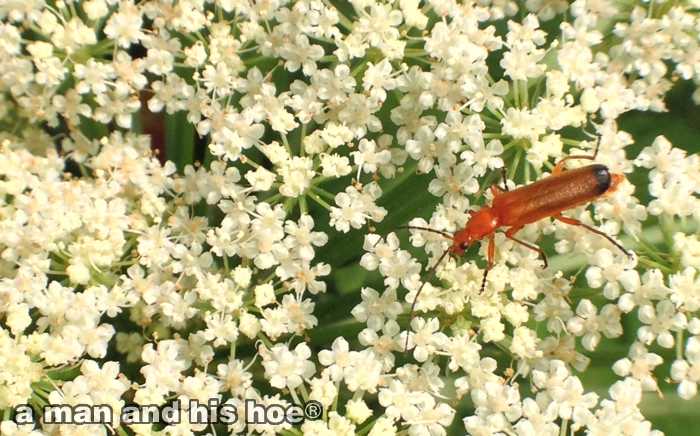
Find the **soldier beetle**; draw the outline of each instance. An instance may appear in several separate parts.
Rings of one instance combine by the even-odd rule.
[[[487,266],[484,272],[480,293],[484,291],[488,273],[494,263],[495,251],[494,234],[500,227],[511,227],[504,232],[507,238],[538,253],[543,261],[543,269],[548,265],[545,253],[538,247],[516,238],[515,234],[526,225],[547,217],[551,217],[567,224],[582,227],[607,239],[631,259],[633,255],[619,243],[603,232],[585,224],[576,219],[563,216],[561,212],[586,204],[614,193],[625,179],[623,174],[611,173],[606,165],[594,164],[571,170],[564,171],[564,164],[569,160],[578,159],[595,160],[598,149],[593,156],[578,155],[565,157],[557,163],[550,176],[522,187],[509,191],[505,182],[503,188],[495,184],[489,187],[493,195],[492,206],[484,206],[476,211],[470,211],[471,218],[463,229],[458,231],[453,235],[433,229],[413,226],[404,226],[397,229],[412,229],[433,232],[452,240],[452,245],[444,251],[436,263],[426,275],[412,303],[408,322],[409,328],[414,315],[415,305],[424,286],[432,277],[438,266],[449,253],[460,256],[476,242],[485,238],[489,239],[487,262]],[[408,350],[408,334],[405,349]],[[504,182],[506,177],[503,170]]]

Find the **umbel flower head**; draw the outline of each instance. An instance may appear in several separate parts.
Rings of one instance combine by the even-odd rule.
[[[123,435],[448,435],[662,434],[641,412],[644,392],[693,399],[700,381],[700,244],[696,230],[700,214],[700,157],[671,143],[664,130],[646,141],[628,120],[666,111],[670,90],[698,103],[700,91],[684,92],[700,81],[697,5],[659,2],[537,1],[199,1],[40,1],[0,3],[0,390],[0,436],[119,433]],[[545,217],[506,234],[499,226],[457,249],[451,236],[468,226],[477,210],[498,210],[493,196],[545,179],[566,156],[592,156],[621,182],[595,202],[568,203],[563,217],[547,211],[561,192],[550,190],[522,200]],[[108,421],[51,423],[44,406],[107,406],[113,413]],[[183,413],[178,421],[129,421],[134,406],[174,407],[177,401]],[[409,223],[410,237],[385,231]],[[214,404],[206,420],[198,419],[198,406]],[[563,171],[591,162],[569,159]],[[581,187],[579,179],[561,189]]]

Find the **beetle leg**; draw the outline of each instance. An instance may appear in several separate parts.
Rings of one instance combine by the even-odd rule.
[[[488,273],[492,267],[494,263],[495,253],[495,249],[494,234],[488,235],[489,241],[487,261],[487,266],[484,272],[483,278],[480,290],[480,294],[484,293]]]
[[[548,267],[548,263],[547,258],[544,252],[538,247],[534,245],[525,242],[514,237],[517,232],[525,226],[514,226],[509,229],[505,232],[505,236],[510,239],[519,244],[536,252],[540,255],[542,259],[544,264],[543,269]]]
[[[503,191],[509,191],[509,189],[507,185],[507,171],[505,166],[504,165],[501,169],[503,185]]]
[[[583,223],[576,219],[568,217],[565,217],[559,213],[554,215],[554,218],[564,223],[575,226],[580,226],[585,228],[590,231],[606,238],[610,242],[623,252],[628,258],[633,259],[632,254],[610,236],[603,232]]]
[[[507,171],[505,167],[501,167],[500,169],[502,173],[502,175],[503,187],[502,187],[497,184],[492,184],[489,188],[491,191],[494,197],[498,196],[499,194],[504,193],[509,191],[506,181],[507,181]]]
[[[568,156],[560,160],[556,165],[551,174],[552,177],[562,172],[565,162],[569,160],[584,159],[593,161],[595,158],[595,156],[581,155],[575,155],[571,156]]]
[[[495,197],[501,194],[502,193],[508,192],[508,189],[505,189],[498,185],[494,184],[489,187],[494,197]]]
[[[495,196],[501,193],[504,193],[509,191],[509,189],[507,185],[507,171],[505,167],[501,167],[500,169],[502,174],[502,177],[503,187],[500,186],[496,184],[490,186],[491,191],[494,195]]]

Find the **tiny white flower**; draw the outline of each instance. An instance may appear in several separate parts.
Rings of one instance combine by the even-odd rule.
[[[358,165],[358,181],[360,170],[366,173],[376,173],[380,166],[388,164],[391,160],[391,152],[386,149],[377,151],[377,146],[374,140],[363,139],[361,139],[358,147],[358,151],[350,152],[354,159],[355,164]]]
[[[625,358],[617,361],[613,366],[613,371],[618,375],[622,377],[630,376],[639,380],[642,384],[642,389],[649,391],[653,391],[658,390],[657,380],[653,375],[654,369],[663,362],[662,357],[654,353],[650,353],[642,344],[635,342],[630,349],[629,358]]]
[[[415,331],[415,333],[408,332],[408,349],[413,349],[413,355],[416,360],[420,362],[425,362],[429,356],[433,354],[439,349],[443,348],[447,341],[447,336],[443,333],[437,331],[440,327],[439,322],[437,318],[432,318],[427,321],[422,318],[416,318],[412,321],[411,326]]]
[[[348,417],[358,424],[361,424],[368,419],[372,415],[372,411],[363,400],[354,401],[350,400],[346,405]]]
[[[254,191],[266,191],[270,190],[276,178],[275,173],[269,171],[262,167],[258,167],[255,171],[249,171],[245,174],[245,178],[250,184]]]
[[[568,331],[577,336],[583,335],[582,345],[590,352],[596,348],[601,338],[601,333],[610,338],[619,337],[622,333],[622,327],[620,323],[620,312],[616,305],[609,304],[603,307],[599,314],[597,314],[597,308],[588,300],[584,299],[579,304],[576,310],[576,317],[570,319],[567,324]]]
[[[352,314],[358,321],[367,323],[368,327],[376,331],[380,331],[387,319],[394,320],[404,311],[397,299],[397,294],[395,289],[389,289],[380,296],[378,292],[371,288],[362,288],[361,292],[362,302],[353,308]]]
[[[260,320],[260,325],[263,332],[273,339],[275,339],[281,335],[289,332],[288,322],[289,324],[289,314],[286,308],[281,307],[279,308],[267,308],[262,310],[263,319]]]
[[[278,389],[283,389],[286,387],[290,389],[294,389],[301,385],[304,379],[310,378],[315,373],[315,366],[309,359],[311,355],[311,351],[306,344],[300,343],[292,352],[285,344],[276,344],[272,349],[261,352],[263,359],[262,365],[265,369],[265,375],[270,381],[271,386]]]
[[[254,288],[255,300],[255,306],[262,309],[264,306],[275,303],[276,299],[275,295],[274,288],[271,283],[264,283],[266,284],[259,285]]]
[[[232,395],[237,396],[243,395],[246,389],[250,387],[252,382],[252,373],[247,372],[242,361],[235,359],[230,359],[227,364],[219,364],[217,367],[217,375],[222,382],[222,388],[230,391]]]
[[[321,158],[322,175],[326,177],[331,177],[338,178],[350,174],[351,168],[348,158],[337,154],[321,154],[320,158]]]
[[[638,329],[637,334],[639,340],[649,346],[655,339],[659,345],[665,348],[671,348],[675,343],[674,332],[683,330],[687,324],[687,317],[682,313],[677,311],[672,302],[668,300],[661,300],[655,307],[651,305],[646,305],[639,308],[638,313],[639,319],[646,325]]]
[[[350,352],[348,342],[342,338],[337,338],[332,345],[332,350],[323,350],[319,352],[318,357],[321,364],[328,367],[331,375],[331,379],[337,382],[338,381],[342,380],[344,369],[352,365],[354,358],[357,352]]]

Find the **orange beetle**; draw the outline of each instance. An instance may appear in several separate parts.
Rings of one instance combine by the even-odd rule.
[[[630,258],[632,254],[610,236],[575,219],[562,216],[562,212],[607,196],[615,192],[625,179],[624,175],[610,172],[605,165],[595,164],[571,170],[563,171],[565,162],[574,159],[595,160],[595,156],[569,156],[559,161],[549,177],[511,191],[496,185],[489,186],[494,196],[491,206],[484,206],[477,211],[470,211],[471,219],[464,228],[453,235],[432,229],[412,226],[398,227],[410,229],[424,230],[440,234],[453,240],[452,244],[440,257],[435,265],[427,274],[412,303],[409,318],[409,327],[413,318],[415,305],[425,284],[433,275],[437,267],[449,252],[460,257],[474,242],[489,238],[487,263],[480,291],[484,290],[488,273],[494,263],[495,253],[494,232],[502,227],[511,227],[504,232],[506,237],[521,245],[537,252],[542,258],[544,263],[543,268],[547,267],[547,260],[544,252],[538,247],[515,238],[515,234],[526,225],[547,217],[552,217],[567,224],[584,227],[590,231],[606,238]],[[405,348],[408,349],[408,335]]]

